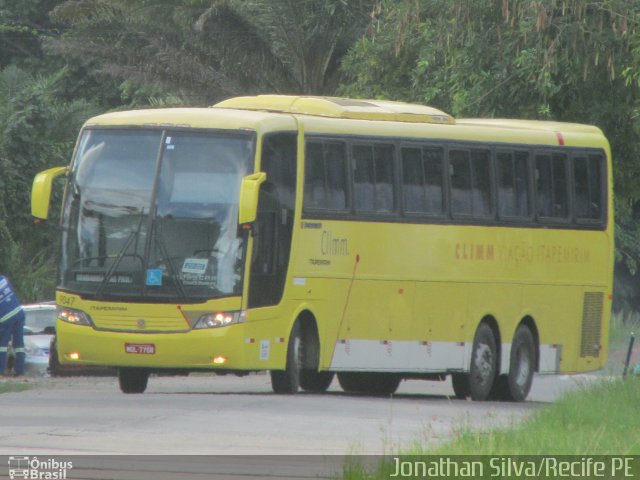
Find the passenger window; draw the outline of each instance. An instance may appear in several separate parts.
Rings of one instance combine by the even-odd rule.
[[[575,213],[577,221],[588,221],[601,220],[603,216],[602,182],[603,160],[601,156],[594,155],[586,156],[574,157],[573,161],[574,167],[575,195]]]
[[[420,148],[406,147],[402,149],[403,179],[403,202],[404,210],[409,213],[441,214],[443,209],[443,152],[442,148],[426,147]]]
[[[566,219],[568,216],[568,191],[566,155],[562,154],[540,154],[536,156],[536,203],[537,213],[539,217],[546,217],[556,219]]]
[[[324,165],[323,152],[323,147],[321,143],[317,143],[307,142],[306,147],[305,170],[305,178],[304,205],[306,209],[321,209],[326,207],[327,202],[326,198]]]
[[[353,150],[354,172],[354,202],[356,211],[361,212],[389,213],[395,211],[393,145],[354,145]]]
[[[347,206],[346,162],[346,145],[342,142],[333,142],[324,144],[324,152],[326,176],[327,205],[330,210],[345,210]]]
[[[490,155],[489,151],[485,150],[471,150],[472,184],[472,209],[474,217],[487,217],[491,215],[492,211],[491,204],[491,182]]]
[[[346,146],[344,142],[314,142],[306,143],[304,206],[306,210],[330,210],[335,211],[347,209],[346,168]]]
[[[354,202],[356,211],[363,212],[371,212],[375,211],[374,189],[374,175],[373,152],[373,147],[369,146],[353,146],[354,172]]]
[[[449,159],[451,191],[451,210],[453,215],[472,215],[471,185],[471,171],[469,155],[469,151],[457,150],[451,150],[449,153]]]
[[[529,217],[528,170],[528,154],[525,152],[497,152],[497,159],[498,191],[498,210],[500,217]]]
[[[374,145],[375,171],[375,179],[376,183],[375,190],[375,200],[376,212],[381,213],[390,213],[395,211],[394,190],[394,171],[393,146],[387,145]]]

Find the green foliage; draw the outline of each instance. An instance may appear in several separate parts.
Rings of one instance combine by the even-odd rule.
[[[55,255],[53,238],[58,238],[54,222],[37,226],[33,224],[29,211],[31,184],[36,173],[47,168],[68,163],[78,129],[86,118],[94,111],[82,100],[66,101],[59,98],[60,82],[67,77],[64,69],[50,76],[34,76],[11,65],[0,72],[0,166],[0,210],[4,219],[0,225],[0,241],[3,245],[1,271],[11,277],[24,300],[51,298],[53,293],[55,265]]]
[[[594,124],[602,129],[611,142],[616,193],[617,258],[618,262],[617,293],[637,295],[639,285],[636,274],[640,260],[639,224],[640,218],[640,130],[638,76],[640,61],[640,1],[602,0],[591,2],[576,0],[554,0],[547,2],[519,0],[436,0],[428,2],[382,0],[376,19],[376,28],[356,44],[342,65],[349,81],[340,90],[347,96],[387,98],[430,104],[451,112],[456,116],[509,117],[558,120]]]
[[[287,0],[192,0],[178,3],[166,0],[149,0],[133,4],[125,0],[86,0],[81,2],[69,0],[58,6],[52,13],[53,18],[67,30],[62,36],[49,41],[50,50],[70,58],[74,58],[116,79],[136,82],[169,93],[186,104],[206,105],[229,96],[260,92],[305,93],[332,93],[338,84],[340,60],[367,25],[371,3],[364,0],[301,0],[294,2]]]

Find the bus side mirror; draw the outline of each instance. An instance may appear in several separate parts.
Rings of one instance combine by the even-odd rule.
[[[265,172],[256,172],[256,173],[246,176],[242,180],[240,189],[239,210],[239,216],[238,221],[240,225],[253,223],[256,219],[257,215],[258,202],[260,186],[266,179],[267,177]]]
[[[68,169],[67,167],[55,167],[41,172],[36,175],[33,182],[31,198],[31,212],[34,217],[42,219],[47,219],[49,214],[49,209],[53,180],[59,176],[67,173]]]

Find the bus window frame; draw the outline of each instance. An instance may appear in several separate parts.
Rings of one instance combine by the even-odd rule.
[[[498,224],[505,223],[517,225],[536,223],[535,215],[536,213],[534,199],[534,193],[535,187],[533,171],[533,158],[532,149],[528,149],[523,146],[519,148],[517,146],[509,147],[502,145],[493,146],[492,152],[495,175],[495,188],[496,218]],[[515,215],[502,215],[500,212],[498,163],[498,153],[511,153],[513,162],[515,159],[515,154],[519,152],[527,154],[526,165],[527,177],[527,187],[528,215],[521,216]]]
[[[606,224],[608,208],[607,197],[608,186],[607,179],[607,158],[604,150],[597,154],[591,149],[585,149],[577,148],[572,150],[570,157],[571,195],[573,199],[572,220],[574,224],[582,226],[596,226],[602,223]],[[588,159],[596,154],[600,160],[600,209],[601,213],[599,219],[593,219],[578,217],[575,197],[576,191],[575,168],[575,157],[586,157]]]
[[[446,144],[439,142],[426,141],[420,142],[414,140],[404,141],[400,139],[397,151],[397,166],[399,170],[398,176],[399,190],[399,209],[401,213],[401,218],[414,219],[418,221],[431,219],[444,221],[448,218],[449,206],[449,191],[447,183],[447,149]],[[421,154],[421,161],[423,161],[422,153],[424,148],[436,149],[440,149],[442,153],[441,164],[442,171],[441,173],[442,207],[440,213],[420,212],[409,212],[405,210],[404,199],[404,165],[402,151],[405,148],[411,148],[420,150]]]
[[[344,211],[302,208],[302,219],[333,220],[416,224],[494,226],[510,228],[557,229],[606,231],[609,219],[609,178],[611,174],[605,147],[577,147],[491,141],[485,142],[474,140],[467,141],[437,137],[425,138],[351,134],[345,133],[326,133],[318,134],[305,132],[305,141],[338,141],[346,143],[347,153],[347,184],[349,209]],[[356,212],[353,197],[352,144],[373,145],[375,143],[394,145],[396,210],[394,213]],[[474,149],[489,150],[492,197],[491,203],[492,215],[485,217],[470,215],[451,215],[451,191],[448,177],[449,153],[450,149]],[[408,212],[404,211],[401,150],[405,146],[411,148],[442,148],[444,157],[443,215],[436,215]],[[527,152],[528,156],[528,199],[530,203],[529,217],[507,217],[499,215],[497,193],[497,151]],[[548,155],[561,154],[566,155],[565,163],[567,171],[569,214],[566,218],[560,218],[541,216],[537,214],[537,196],[535,174],[535,159],[538,154]],[[575,153],[585,155],[598,155],[601,159],[601,182],[602,212],[601,219],[592,221],[576,220],[575,215],[574,199],[575,189],[573,174],[573,157]]]

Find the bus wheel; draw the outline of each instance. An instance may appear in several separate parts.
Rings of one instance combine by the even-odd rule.
[[[149,377],[149,373],[147,370],[136,368],[119,368],[118,373],[119,383],[122,393],[133,394],[143,393],[146,389]]]
[[[470,395],[469,380],[469,375],[465,373],[452,373],[451,376],[452,384],[454,392],[456,398],[461,399],[466,399]]]
[[[485,323],[481,323],[476,332],[473,345],[469,377],[469,392],[472,399],[478,401],[483,401],[488,399],[491,393],[496,377],[498,364],[497,359],[497,349],[495,337],[490,326]]]
[[[516,331],[513,339],[510,357],[510,365],[509,374],[507,375],[504,393],[507,400],[516,401],[523,401],[529,393],[532,383],[535,366],[535,341],[530,329],[522,325]]]
[[[302,370],[300,374],[300,386],[303,390],[311,392],[325,392],[333,381],[334,376],[334,372],[319,372],[312,370]]]
[[[287,350],[287,357],[285,370],[273,370],[270,372],[272,388],[275,394],[294,394],[298,392],[300,385],[300,379],[303,362],[303,343],[299,323],[296,323],[291,332]]]
[[[338,381],[345,392],[387,396],[395,393],[403,377],[395,374],[366,372],[340,372],[338,375]]]

